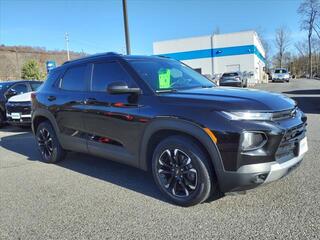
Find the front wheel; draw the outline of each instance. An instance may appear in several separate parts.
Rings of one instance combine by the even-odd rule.
[[[213,170],[209,163],[208,158],[201,148],[191,139],[183,136],[171,136],[161,141],[156,148],[153,155],[152,164],[152,171],[155,182],[161,191],[173,202],[181,206],[192,206],[207,200],[212,190],[215,189],[215,184],[213,180]]]

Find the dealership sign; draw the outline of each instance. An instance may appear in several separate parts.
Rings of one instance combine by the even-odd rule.
[[[47,61],[46,64],[47,73],[49,73],[52,69],[56,67],[56,62],[54,61]]]

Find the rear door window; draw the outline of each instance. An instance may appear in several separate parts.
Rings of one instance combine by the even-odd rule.
[[[130,87],[134,84],[130,76],[122,66],[118,62],[114,61],[115,62],[98,62],[93,64],[93,69],[91,85],[91,91],[98,92],[106,92],[107,90],[107,86],[112,82],[126,82]]]
[[[61,82],[61,89],[65,90],[76,91],[85,91],[86,89],[86,83],[85,79],[86,71],[86,65],[79,65],[81,66],[77,66],[69,68],[64,75]]]

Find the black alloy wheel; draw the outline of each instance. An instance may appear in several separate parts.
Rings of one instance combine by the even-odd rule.
[[[5,122],[4,114],[1,110],[0,112],[0,127],[4,126]]]
[[[53,153],[53,141],[52,137],[47,129],[43,128],[44,129],[40,129],[39,132],[38,139],[37,137],[39,147],[42,155],[45,159],[50,159]]]
[[[172,194],[177,197],[187,197],[194,192],[197,186],[198,179],[197,170],[193,167],[191,158],[186,153],[181,150],[176,148],[172,150],[168,149],[164,150],[160,156],[158,160],[157,167],[157,171],[161,182],[164,187]]]
[[[196,141],[186,136],[174,135],[162,140],[155,149],[152,160],[152,171],[154,180],[161,191],[168,199],[180,206],[191,206],[206,201],[212,193],[218,192],[212,165],[210,164],[207,156]]]
[[[61,146],[59,142],[55,132],[50,122],[46,121],[41,123],[38,127],[36,131],[36,138],[41,155],[43,161],[47,163],[53,163],[59,161],[63,159],[65,155],[65,151],[64,150]]]

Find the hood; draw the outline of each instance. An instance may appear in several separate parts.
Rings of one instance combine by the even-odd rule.
[[[28,93],[21,94],[14,96],[10,98],[9,98],[8,102],[24,102],[31,101],[31,96],[32,92],[28,92]]]
[[[264,112],[277,111],[281,111],[291,109],[295,106],[295,101],[281,94],[252,89],[246,89],[218,87],[211,88],[180,90],[178,92],[161,94],[161,101],[168,103],[194,105],[209,105],[213,110],[234,111],[260,111]]]

